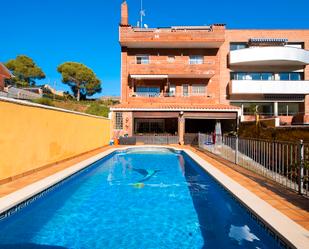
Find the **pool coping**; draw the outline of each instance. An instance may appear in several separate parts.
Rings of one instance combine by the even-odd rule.
[[[128,146],[113,148],[107,150],[80,162],[72,166],[47,177],[40,180],[5,196],[0,199],[0,214],[5,212],[54,185],[60,182],[68,177],[116,151],[126,150],[132,148],[166,148],[184,152],[188,155],[195,161],[237,199],[252,212],[258,216],[264,223],[278,234],[289,246],[297,248],[306,248],[309,244],[309,231],[304,228],[286,216],[266,202],[225,174],[202,158],[194,152],[189,149],[179,147],[152,145],[141,145],[139,146]]]

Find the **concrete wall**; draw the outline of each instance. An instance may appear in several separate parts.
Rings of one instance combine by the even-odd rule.
[[[62,109],[46,107],[41,105],[33,104],[23,101],[12,100],[0,98],[0,150],[1,154],[0,159],[0,182],[6,181],[13,177],[26,173],[47,165],[90,151],[108,144],[111,132],[110,121],[109,119],[78,113],[67,111]]]

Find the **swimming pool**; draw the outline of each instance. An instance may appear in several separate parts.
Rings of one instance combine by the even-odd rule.
[[[193,160],[186,153],[167,149],[149,148],[141,148],[115,152],[91,165],[22,209],[6,218],[0,220],[0,248],[14,248],[18,246],[24,247],[47,248],[54,246],[53,248],[280,248],[278,243],[256,220],[252,219],[251,214]]]

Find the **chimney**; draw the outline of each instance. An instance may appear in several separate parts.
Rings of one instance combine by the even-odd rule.
[[[123,26],[127,26],[129,25],[128,20],[128,6],[126,1],[123,1],[121,5],[121,21],[120,25]]]

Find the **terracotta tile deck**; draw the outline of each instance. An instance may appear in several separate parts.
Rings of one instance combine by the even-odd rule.
[[[300,225],[309,230],[309,198],[301,196],[296,193],[286,189],[282,186],[252,172],[218,157],[209,153],[198,150],[192,147],[186,147],[191,150],[220,170],[222,172],[256,195]]]
[[[87,159],[95,155],[105,151],[111,148],[106,146],[92,151],[62,162],[54,164],[47,168],[40,170],[29,175],[24,176],[16,179],[10,182],[6,183],[0,185],[0,198],[6,195],[24,187],[30,184],[40,180],[46,177],[56,173],[75,164]]]
[[[229,162],[219,158],[216,156],[209,153],[205,153],[190,146],[176,146],[174,147],[190,149],[211,164],[249,190],[297,223],[305,228],[309,231],[309,198],[300,196],[293,192],[288,190],[281,186],[265,178]],[[59,163],[47,168],[23,177],[17,179],[11,182],[0,185],[0,197],[2,197],[26,186],[31,183],[35,182],[62,170],[71,166],[92,156],[111,148],[110,146],[108,147],[104,147],[63,162]]]

